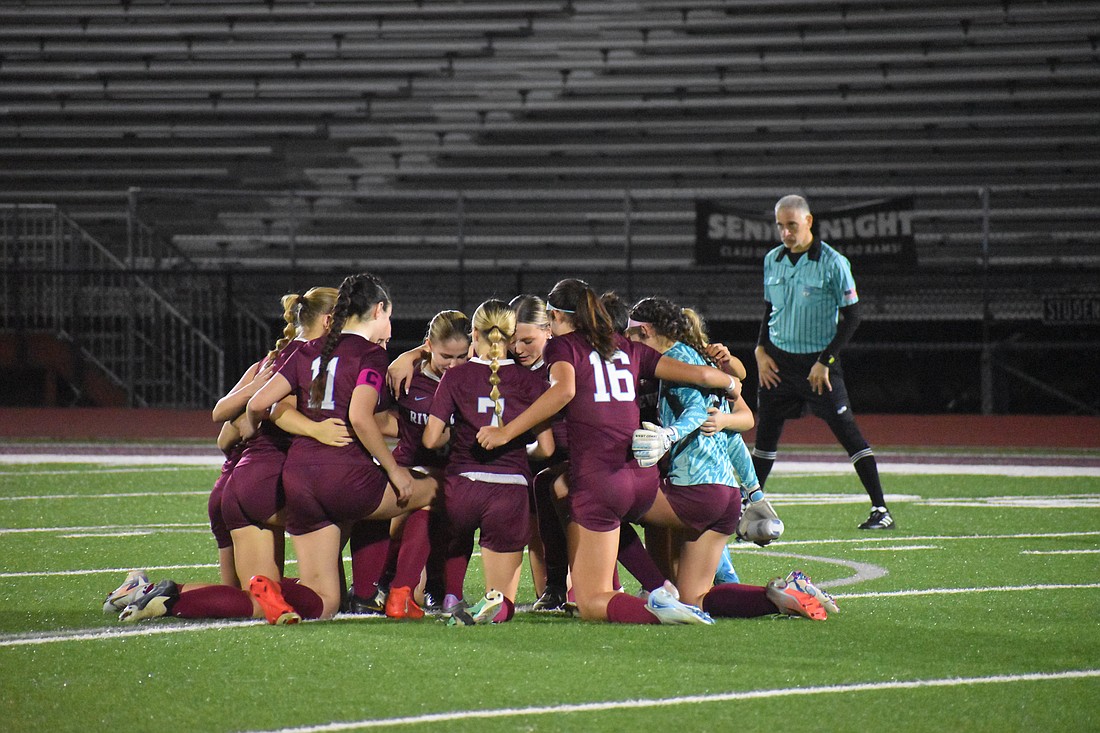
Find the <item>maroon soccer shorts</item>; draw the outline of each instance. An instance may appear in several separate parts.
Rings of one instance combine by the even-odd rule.
[[[479,543],[482,548],[501,553],[522,551],[528,542],[530,510],[528,493],[524,486],[516,484],[501,484],[469,479],[461,476],[448,476],[445,485],[445,505],[447,516],[457,535],[472,534],[475,529],[481,528]]]
[[[571,503],[571,519],[584,528],[593,531],[606,532],[618,528],[623,521],[635,522],[651,508],[656,497],[660,478],[656,467],[642,468],[633,462],[625,467],[615,471],[596,470],[580,476],[571,475],[570,499]]]
[[[246,452],[233,471],[225,486],[222,498],[222,517],[229,530],[252,526],[263,527],[273,515],[283,507],[282,471],[286,456],[280,450],[267,450],[256,453]]]
[[[723,484],[674,485],[666,478],[661,480],[661,487],[677,516],[688,526],[700,533],[706,530],[712,530],[721,534],[731,535],[735,532],[741,513],[741,497],[739,489]]]
[[[221,503],[225,485],[231,475],[232,467],[228,461],[212,488],[208,501],[208,513],[211,531],[219,549],[225,549],[232,546],[231,536],[222,515]]]
[[[349,464],[302,463],[289,459],[283,469],[283,483],[286,495],[286,530],[292,535],[306,534],[333,524],[343,524],[368,517],[381,503],[389,482],[383,470],[372,462]]]

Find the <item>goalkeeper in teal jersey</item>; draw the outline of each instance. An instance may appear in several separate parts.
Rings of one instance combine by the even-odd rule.
[[[729,560],[727,542],[736,529],[740,514],[741,496],[739,475],[749,478],[753,489],[756,483],[750,456],[739,435],[726,428],[748,429],[752,427],[752,415],[742,398],[738,398],[742,408],[734,415],[724,395],[703,391],[693,386],[662,382],[659,389],[658,412],[661,426],[643,425],[655,431],[662,447],[669,446],[669,461],[662,484],[662,490],[676,514],[696,535],[686,543],[680,563],[678,585],[685,597],[695,597],[696,585],[709,584],[716,578],[720,582],[737,582],[737,577]],[[646,298],[633,307],[627,335],[632,339],[646,343],[668,356],[687,363],[703,365],[714,364],[719,361],[708,355],[701,322],[695,314],[661,298]],[[720,366],[737,379],[745,375],[744,366],[723,348],[716,348],[723,358]],[[684,558],[691,558],[699,563],[685,565]],[[714,428],[704,432],[704,423]]]
[[[735,432],[751,428],[754,419],[734,382],[735,406],[731,409],[725,396],[682,385],[661,381],[657,408],[663,427],[647,423],[633,435],[632,449],[641,466],[653,466],[667,451],[671,451],[669,467],[648,517],[663,513],[657,507],[675,515],[664,526],[678,527],[681,543],[676,582],[681,602],[697,604],[712,616],[747,617],[781,613],[821,620],[838,609],[835,600],[797,570],[762,587],[738,583],[735,575],[716,578],[719,561],[732,534],[738,529],[742,500],[737,469],[752,488],[756,483],[743,441]],[[744,366],[719,345],[708,345],[701,321],[692,311],[679,308],[666,299],[645,298],[632,309],[627,335],[671,357],[691,364],[717,364],[736,380],[745,376]]]

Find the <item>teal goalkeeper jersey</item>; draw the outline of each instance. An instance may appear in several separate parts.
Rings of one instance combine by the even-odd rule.
[[[670,467],[667,475],[674,485],[722,484],[732,486],[738,486],[737,476],[731,463],[728,442],[730,436],[724,433],[711,436],[703,436],[698,429],[706,419],[708,407],[714,405],[728,413],[729,408],[725,398],[714,392],[702,392],[696,387],[661,380],[658,408],[662,426],[675,429],[677,437],[670,450]],[[664,355],[686,363],[704,365],[705,361],[695,350],[678,341]]]
[[[836,335],[839,309],[859,302],[849,260],[826,243],[815,240],[808,251],[792,264],[785,247],[781,244],[764,257],[764,298],[773,305],[768,326],[768,336],[773,345],[784,351],[797,354],[818,353],[825,349]]]

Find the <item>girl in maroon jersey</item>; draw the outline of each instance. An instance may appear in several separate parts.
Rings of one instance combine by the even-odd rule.
[[[534,477],[530,494],[531,530],[528,545],[528,557],[536,598],[532,610],[541,611],[561,610],[566,600],[568,564],[564,531],[553,490],[554,480],[565,471],[568,454],[565,420],[555,419],[552,424],[555,447],[554,455],[548,459],[531,461]],[[543,359],[543,351],[551,336],[545,301],[537,295],[523,294],[512,299],[509,304],[516,313],[516,330],[510,344],[510,351],[521,365],[540,375],[548,384],[549,376],[548,368]]]
[[[214,406],[213,420],[223,422],[218,444],[228,457],[207,505],[212,529],[218,542],[222,585],[183,583],[167,580],[152,585],[142,571],[132,571],[124,584],[108,596],[104,609],[121,611],[120,620],[131,622],[167,614],[191,618],[225,618],[263,615],[262,608],[242,589],[254,574],[281,576],[282,556],[282,491],[280,476],[290,433],[307,435],[336,447],[351,442],[343,420],[331,418],[317,423],[300,414],[291,403],[278,404],[270,417],[253,436],[240,422],[248,400],[270,379],[277,367],[306,340],[326,334],[337,292],[334,288],[314,288],[303,295],[293,294],[282,297],[286,326],[282,337],[265,358],[250,366],[232,390]]]
[[[276,578],[281,577],[283,553],[283,503],[282,470],[292,435],[276,423],[294,419],[296,411],[289,404],[280,408],[278,415],[261,423],[256,433],[247,440],[243,452],[223,489],[221,514],[233,540],[238,579],[243,588],[252,576],[258,574]],[[338,291],[329,287],[315,287],[303,294],[289,294],[282,298],[286,326],[282,337],[264,359],[257,363],[242,377],[240,389],[233,390],[215,405],[213,420],[238,418],[243,413],[248,401],[303,344],[328,333]],[[343,421],[336,418],[327,427],[337,428],[345,435],[337,444],[350,442]]]
[[[435,315],[429,323],[423,347],[424,354],[413,367],[407,391],[398,390],[393,396],[394,403],[390,410],[380,414],[383,433],[399,438],[393,454],[398,463],[420,474],[432,474],[442,481],[443,470],[446,465],[446,451],[425,448],[422,438],[437,387],[442,377],[449,369],[465,363],[469,357],[471,342],[469,317],[456,310],[445,310]],[[393,573],[383,609],[390,618],[420,618],[424,613],[413,596],[432,549],[429,539],[429,523],[438,524],[439,519],[425,509],[393,519],[391,529],[395,547],[391,547],[387,573]],[[353,610],[364,605],[361,598],[352,597],[351,604]]]
[[[651,593],[648,602],[613,589],[612,580],[618,549],[620,523],[642,519],[655,500],[659,478],[655,468],[641,468],[630,452],[633,433],[640,421],[635,397],[639,378],[664,378],[735,392],[741,387],[739,381],[715,369],[678,362],[616,333],[612,321],[597,294],[582,280],[561,280],[547,297],[553,337],[542,354],[550,369],[550,388],[522,414],[503,425],[482,427],[476,438],[485,449],[493,449],[512,440],[564,409],[569,438],[572,522],[569,527],[572,582],[582,618],[637,623],[712,623],[701,611],[681,604],[664,588]]]
[[[446,610],[452,613],[452,620],[462,623],[509,620],[513,612],[523,554],[529,535],[529,507],[528,490],[531,479],[526,430],[488,450],[479,445],[476,436],[478,429],[516,417],[542,394],[547,385],[540,376],[506,357],[508,344],[515,335],[516,314],[507,304],[496,299],[481,304],[473,315],[473,345],[478,357],[447,372],[439,383],[422,440],[427,448],[440,448],[447,439],[445,432],[450,424],[450,446],[443,503],[452,531],[446,566]],[[476,529],[479,529],[486,585],[488,592],[476,612],[467,613],[461,605],[463,581]],[[537,447],[533,456],[547,458],[554,452],[554,439],[548,425],[533,425]]]
[[[339,570],[343,531],[359,520],[374,520],[388,543],[389,519],[426,506],[434,496],[438,483],[432,478],[415,478],[408,469],[399,465],[387,446],[375,416],[383,388],[388,359],[385,350],[375,342],[389,333],[392,302],[380,279],[365,272],[345,279],[340,288],[329,335],[298,350],[269,382],[249,401],[247,414],[252,422],[288,394],[295,394],[299,410],[316,416],[344,418],[352,427],[355,441],[346,447],[327,446],[308,438],[294,438],[282,473],[286,492],[287,526],[299,561],[300,583],[278,583],[260,575],[250,583],[262,604],[278,605],[281,594],[305,618],[330,617],[338,610],[343,590]]]

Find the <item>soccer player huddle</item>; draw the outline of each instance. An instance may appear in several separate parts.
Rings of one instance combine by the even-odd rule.
[[[740,392],[746,368],[721,345],[709,343],[700,317],[662,297],[648,297],[629,307],[613,294],[600,295],[581,279],[561,279],[545,298],[531,295],[482,302],[469,318],[457,311],[442,311],[429,322],[423,346],[388,361],[393,300],[380,278],[364,273],[347,277],[338,289],[320,287],[283,297],[286,331],[273,350],[251,366],[213,411],[226,459],[207,505],[221,563],[221,584],[153,581],[135,569],[103,604],[127,623],[168,615],[183,618],[264,618],[274,625],[329,618],[338,613],[375,613],[398,619],[421,619],[427,612],[455,626],[506,622],[515,615],[524,551],[528,549],[537,599],[533,611],[569,611],[583,619],[627,623],[714,624],[714,618],[783,614],[821,620],[837,609],[834,599],[798,570],[760,586],[739,583],[727,554],[734,535],[765,545],[783,528],[761,490],[741,433],[755,421]],[[463,588],[476,537],[480,546],[486,586],[468,603]],[[297,561],[297,578],[284,575],[284,535],[289,534]],[[618,562],[642,585],[638,594],[625,591],[618,580]],[[350,544],[350,590],[341,557]],[[645,527],[644,545],[633,525]]]

